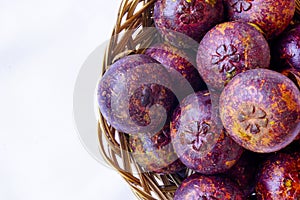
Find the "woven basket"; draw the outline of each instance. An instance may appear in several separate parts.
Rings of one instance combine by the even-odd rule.
[[[174,175],[162,175],[150,172],[142,172],[142,169],[137,165],[129,152],[130,152],[128,145],[127,135],[117,131],[108,124],[99,111],[100,116],[98,123],[98,135],[100,146],[100,151],[105,161],[119,173],[129,185],[138,199],[143,199],[150,200],[154,199],[165,200],[173,199],[174,193],[181,182],[180,176]],[[141,46],[146,47],[158,41],[160,37],[149,37],[149,35],[158,33],[153,33],[153,29],[142,29],[145,27],[153,27],[153,20],[152,16],[153,12],[153,7],[155,0],[122,0],[119,10],[115,27],[104,57],[103,67],[102,71],[103,75],[110,65],[116,60],[126,55],[137,53],[142,53]],[[294,17],[299,19],[300,11],[300,0],[296,0],[297,9]],[[187,170],[185,176],[191,175],[192,171]]]
[[[127,135],[117,131],[108,125],[107,123],[100,113],[100,117],[98,127],[98,134],[100,145],[100,150],[106,162],[117,171],[118,171],[125,180],[127,182],[138,199],[145,199],[149,200],[154,199],[160,199],[164,200],[173,199],[174,193],[180,183],[180,179],[175,175],[161,175],[149,172],[142,172],[142,170],[134,161],[130,152],[127,141]],[[148,37],[146,36],[157,34],[153,29],[142,28],[147,27],[153,27],[153,21],[152,17],[154,0],[123,0],[119,10],[116,24],[104,58],[103,69],[103,74],[111,64],[116,60],[126,55],[137,53],[142,53],[142,47],[147,47],[161,38],[159,37]]]
[[[300,17],[300,0],[295,0],[296,6],[296,14],[299,20]]]

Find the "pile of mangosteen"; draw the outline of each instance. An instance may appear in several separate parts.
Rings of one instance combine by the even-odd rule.
[[[192,172],[183,179],[174,196],[174,200],[213,199],[300,199],[300,39],[300,25],[297,21],[295,0],[157,0],[154,5],[153,14],[154,26],[164,41],[149,46],[143,53],[125,56],[114,62],[104,74],[98,84],[97,98],[101,114],[112,127],[127,134],[132,157],[145,172],[153,172],[161,174],[175,174],[187,169]]]

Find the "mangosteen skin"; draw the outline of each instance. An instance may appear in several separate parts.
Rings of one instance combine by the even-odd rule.
[[[208,91],[201,91],[186,97],[174,111],[171,123],[171,133],[172,143],[176,152],[183,164],[184,164],[189,168],[203,174],[214,174],[224,172],[233,166],[240,157],[243,151],[243,148],[236,144],[231,138],[226,135],[224,128],[219,132],[214,131],[211,113],[211,100]]]
[[[207,89],[206,85],[200,76],[196,67],[196,54],[192,52],[188,52],[183,49],[176,47],[167,43],[158,43],[153,45],[146,49],[145,54],[153,58],[163,65],[166,69],[170,72],[173,83],[177,86],[176,89],[177,93],[180,93],[182,97],[184,97],[191,93],[201,90]]]
[[[224,174],[238,185],[241,189],[245,195],[247,197],[251,197],[255,193],[255,189],[256,179],[255,178],[258,171],[259,166],[262,161],[263,157],[264,154],[260,154],[245,150],[240,158],[235,165],[225,172]]]
[[[277,69],[288,68],[295,68],[299,70],[300,70],[300,24],[299,24],[295,26],[295,27],[288,31],[284,33],[276,40],[272,46],[271,51],[272,49],[272,58],[273,62]]]
[[[171,174],[179,171],[185,168],[185,167],[179,159],[173,148],[171,143],[170,130],[169,123],[166,123],[165,127],[157,133],[152,135],[148,133],[149,134],[139,134],[129,135],[129,146],[131,150],[133,157],[137,163],[141,166],[144,172],[154,172],[160,174]]]
[[[233,21],[238,21],[249,22],[254,24],[261,28],[265,34],[267,39],[271,39],[274,38],[284,31],[289,24],[292,19],[294,15],[295,9],[295,0],[224,0],[224,5],[228,20]]]
[[[245,199],[243,194],[239,187],[233,182],[229,179],[219,176],[207,176],[199,174],[193,174],[185,179],[181,184],[176,191],[174,196],[174,200],[243,200]]]
[[[100,111],[103,116],[112,127],[119,131],[133,134],[138,133],[149,132],[154,133],[159,131],[165,124],[175,106],[176,98],[170,89],[167,89],[173,87],[167,70],[156,61],[147,55],[140,54],[136,54],[123,57],[112,64],[102,77],[98,84],[98,89],[97,94]]]
[[[188,48],[193,47],[198,44],[205,33],[211,28],[215,25],[223,21],[223,5],[222,0],[213,0],[209,1],[201,0],[156,0],[154,7],[154,22],[156,27],[164,38],[168,42],[178,47]]]
[[[257,198],[258,200],[269,199],[278,199],[293,200],[300,199],[300,178],[299,174],[300,168],[300,152],[289,153],[291,154],[281,152],[271,156],[263,165],[258,175],[258,179],[256,187]]]
[[[281,71],[281,73],[291,79],[295,84],[298,88],[300,91],[300,69],[296,68],[295,68],[289,67],[291,68],[285,68],[285,69]]]
[[[263,35],[253,26],[242,22],[226,22],[219,24],[206,33],[200,43],[197,54],[197,66],[199,73],[207,85],[210,90],[221,91],[224,87],[235,75],[247,70],[260,67],[261,68],[268,68],[270,63],[270,51],[269,46]]]
[[[251,151],[262,153],[267,153],[277,151],[285,147],[293,141],[299,132],[300,126],[300,92],[295,84],[287,77],[277,72],[266,69],[252,69],[236,75],[228,84],[221,93],[219,106],[220,116],[223,124],[228,133],[238,144]]]

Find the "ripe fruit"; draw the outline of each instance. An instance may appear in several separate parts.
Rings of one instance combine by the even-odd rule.
[[[205,0],[159,0],[155,2],[154,9],[154,21],[156,27],[164,38],[169,42],[174,45],[179,47],[190,48],[191,46],[196,47],[198,43],[205,33],[206,32],[215,25],[223,20],[223,5],[222,0],[207,1]]]
[[[292,29],[286,32],[281,36],[278,39],[274,44],[273,48],[272,49],[273,53],[272,58],[274,61],[274,65],[276,65],[278,69],[279,68],[285,68],[283,67],[292,68],[296,68],[300,71],[300,24],[298,24]]]
[[[225,173],[226,177],[230,178],[232,180],[237,183],[237,184],[241,189],[244,193],[246,197],[251,197],[255,191],[256,178],[255,180],[255,178],[258,171],[258,168],[261,163],[263,155],[265,154],[259,154],[249,151],[245,150],[241,157],[234,166],[227,171]]]
[[[169,88],[172,88],[172,82],[167,71],[153,59],[148,56],[140,54],[127,56],[113,63],[103,76],[98,85],[98,102],[101,113],[111,126],[120,131],[133,134],[138,133],[154,133],[159,131],[165,124],[174,106],[175,96]]]
[[[224,22],[226,23],[219,24],[206,33],[199,46],[197,56],[197,67],[201,76],[210,89],[215,90],[220,92],[229,81],[237,74],[247,70],[260,67],[263,68],[268,68],[270,63],[270,50],[267,42],[261,33],[255,28],[247,23],[239,22]]]
[[[176,88],[174,92],[176,91],[177,97],[180,96],[180,100],[189,94],[196,92],[200,90],[206,89],[206,85],[203,81],[198,72],[196,68],[195,59],[195,54],[182,50],[184,49],[177,48],[169,44],[165,43],[159,43],[154,45],[153,45],[146,49],[145,54],[153,58],[163,65],[169,72],[172,80]]]
[[[300,198],[300,179],[299,175],[300,165],[300,155],[298,151],[293,153],[279,153],[274,155],[267,159],[267,161],[263,164],[262,168],[258,174],[257,184],[256,188],[258,200],[265,199],[277,199],[294,200]]]
[[[225,9],[227,13],[229,21],[238,21],[249,22],[255,24],[260,28],[261,28],[266,35],[267,38],[273,38],[277,36],[284,31],[284,29],[288,26],[290,22],[293,17],[295,10],[295,0],[225,0]]]
[[[183,181],[176,191],[174,196],[174,200],[197,200],[204,199],[211,200],[209,199],[236,200],[243,200],[245,199],[243,194],[237,185],[228,179],[223,177],[215,176],[207,176],[199,174],[193,174]]]
[[[240,22],[226,22],[217,25],[205,34],[199,45],[197,55],[197,67],[200,74],[208,87],[212,101],[212,119],[213,127],[217,127],[215,131],[217,132],[221,132],[223,128],[219,115],[219,97],[225,85],[236,75],[247,70],[260,67],[265,68],[269,68],[270,58],[270,52],[268,44],[263,35],[254,27],[246,23]]]
[[[280,72],[284,75],[291,79],[299,89],[300,91],[300,69],[294,68],[287,68],[282,71]]]
[[[220,97],[220,116],[223,124],[229,135],[239,144],[245,148],[255,152],[267,153],[277,151],[285,147],[293,141],[298,134],[300,129],[300,92],[295,84],[287,77],[277,72],[266,69],[252,69],[237,75],[232,79],[224,89]]]
[[[132,154],[137,163],[142,167],[145,172],[154,172],[162,174],[168,174],[176,172],[184,168],[184,166],[178,158],[172,146],[171,142],[170,133],[170,129],[167,124],[162,130],[157,133],[153,135],[149,134],[141,134],[129,135],[129,145],[132,151]]]
[[[214,123],[212,122],[211,109],[211,100],[208,91],[204,91],[193,94],[186,97],[175,110],[173,116],[171,123],[171,136],[173,145],[176,152],[183,164],[184,164],[189,168],[203,174],[214,174],[224,172],[233,166],[242,154],[243,148],[236,144],[231,138],[227,136],[224,129],[218,130],[214,129]]]

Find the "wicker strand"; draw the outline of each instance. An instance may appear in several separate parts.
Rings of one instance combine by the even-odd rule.
[[[295,12],[298,18],[300,18],[300,0],[295,0],[296,6],[296,11]]]

